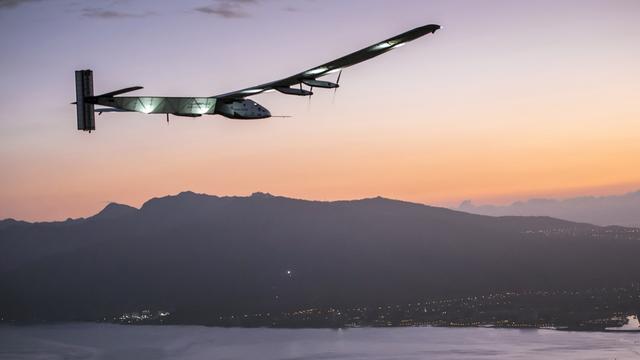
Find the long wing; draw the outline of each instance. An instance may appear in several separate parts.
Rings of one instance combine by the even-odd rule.
[[[279,80],[248,88],[215,96],[214,97],[220,99],[238,99],[258,94],[270,90],[278,90],[286,93],[288,88],[294,85],[300,84],[304,81],[314,80],[319,77],[339,71],[345,68],[373,58],[402,45],[430,33],[434,33],[441,28],[439,25],[433,24],[419,27],[370,46],[340,58],[289,77]]]

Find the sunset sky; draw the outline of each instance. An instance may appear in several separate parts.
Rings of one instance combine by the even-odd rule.
[[[174,1],[142,0],[83,1],[73,0],[0,0],[0,219],[53,220],[92,215],[111,201],[139,206],[147,199],[187,190],[218,195],[246,195],[258,191],[299,198],[326,200],[381,196],[451,207],[468,198],[477,203],[506,203],[520,199],[620,193],[640,189],[640,0],[439,1],[337,0]],[[133,95],[210,96],[286,77],[418,26],[439,23],[443,29],[382,56],[345,70],[334,102],[332,91],[317,90],[309,105],[307,99],[272,93],[253,98],[276,115],[293,116],[255,121],[235,121],[216,116],[194,119],[173,117],[168,125],[163,115],[105,114],[96,117],[96,131],[90,134],[76,131],[74,70],[92,68],[96,94],[138,84],[146,87]]]

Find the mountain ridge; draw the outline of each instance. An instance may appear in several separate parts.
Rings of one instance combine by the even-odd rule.
[[[573,221],[584,222],[602,226],[613,225],[640,228],[640,190],[620,195],[600,196],[585,196],[563,199],[554,199],[536,198],[523,201],[517,201],[507,205],[475,205],[469,200],[463,201],[456,209],[462,211],[477,214],[492,216],[525,216],[544,215]]]
[[[594,226],[545,217],[491,217],[379,197],[350,201],[308,201],[263,194],[241,197],[224,197],[184,192],[180,194],[151,199],[138,209],[119,205],[107,205],[108,211],[85,219],[61,222],[14,224],[0,229],[0,312],[15,319],[88,319],[150,307],[163,307],[205,318],[224,313],[253,312],[337,304],[396,303],[437,296],[487,293],[494,290],[519,288],[528,289],[625,285],[636,279],[635,275],[640,269],[634,255],[640,251],[640,235],[633,229]]]
[[[77,221],[100,218],[134,212],[134,210],[140,211],[160,201],[182,201],[189,198],[194,199],[278,199],[316,203],[336,204],[363,201],[387,201],[415,206],[423,206],[431,208],[444,209],[469,214],[493,217],[545,217],[577,223],[589,224],[604,227],[611,226],[634,227],[640,227],[640,190],[621,195],[605,196],[583,196],[566,199],[531,199],[524,201],[517,201],[505,206],[493,205],[474,205],[471,200],[465,200],[456,208],[437,206],[405,200],[395,199],[379,196],[355,199],[335,200],[319,200],[294,198],[262,192],[255,192],[247,196],[236,195],[222,196],[195,192],[187,190],[175,194],[150,198],[138,208],[130,205],[111,202],[95,214],[79,218],[68,218],[64,220],[36,221],[21,220],[12,218],[0,219],[0,227],[10,224],[62,223],[70,221]],[[628,197],[637,198],[638,217],[637,221],[596,221],[590,218],[584,219],[579,217],[565,216],[555,216],[553,211],[527,211],[526,207],[530,204],[550,204],[555,205],[583,201],[599,201],[609,199],[623,199]],[[637,218],[633,214],[633,219]]]

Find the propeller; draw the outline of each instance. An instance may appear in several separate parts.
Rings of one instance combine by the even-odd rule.
[[[311,104],[311,99],[312,95],[309,95],[308,98],[308,104],[307,109],[309,112]],[[313,92],[313,86],[310,86],[310,91]]]
[[[340,69],[336,82],[337,85],[339,85],[341,77],[342,71],[342,69]],[[335,87],[333,96],[332,103],[335,103],[335,99],[338,87]]]

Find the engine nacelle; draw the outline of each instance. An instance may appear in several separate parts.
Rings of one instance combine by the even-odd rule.
[[[241,99],[237,100],[233,100],[229,101],[219,100],[216,106],[215,114],[216,113],[232,119],[262,119],[271,117],[270,112],[265,108],[252,100],[246,99]]]
[[[303,96],[309,96],[313,95],[313,92],[304,89],[287,87],[277,87],[276,90],[284,94],[290,95]]]
[[[305,79],[301,81],[304,84],[311,87],[330,89],[339,87],[339,84],[327,81],[324,81],[312,79]]]

